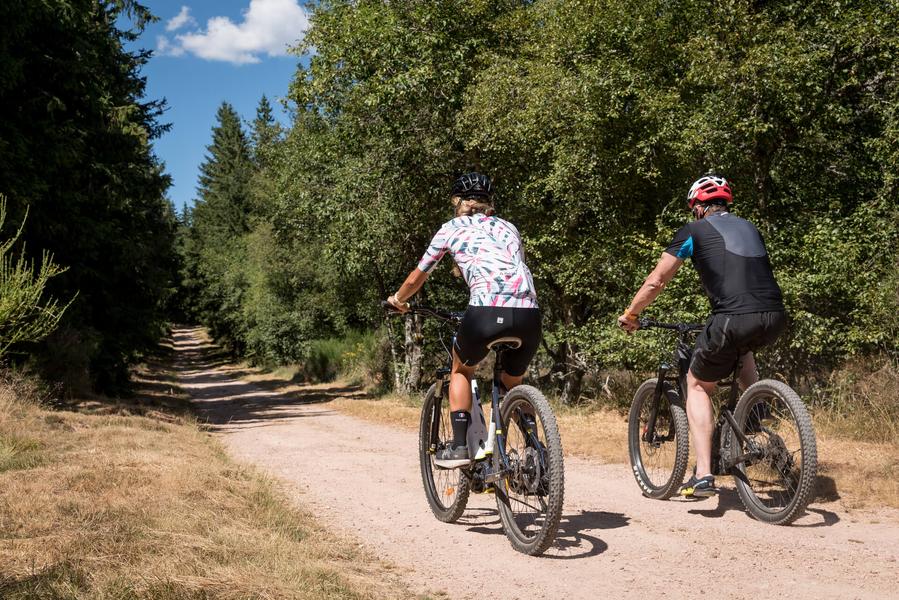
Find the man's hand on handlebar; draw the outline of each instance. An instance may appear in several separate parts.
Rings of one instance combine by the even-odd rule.
[[[629,335],[640,328],[640,324],[637,316],[627,311],[625,311],[622,315],[618,317],[617,321],[620,328],[626,331]]]
[[[388,304],[395,310],[400,313],[404,313],[408,312],[411,308],[409,302],[400,303],[397,298],[395,294],[390,296],[389,296],[386,302]]]

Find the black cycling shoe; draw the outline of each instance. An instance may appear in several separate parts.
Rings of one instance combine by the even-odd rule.
[[[715,480],[713,475],[708,475],[701,478],[697,478],[694,473],[690,479],[679,488],[678,494],[684,497],[689,498],[695,497],[700,498],[710,497],[718,494],[718,490],[715,486]]]
[[[468,465],[470,462],[469,453],[467,445],[462,445],[455,447],[451,444],[437,451],[435,458],[435,465],[442,468],[455,468]]]

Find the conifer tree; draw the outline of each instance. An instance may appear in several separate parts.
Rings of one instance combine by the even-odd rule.
[[[254,171],[249,140],[241,125],[240,118],[231,105],[223,103],[217,111],[217,123],[213,128],[212,142],[207,148],[208,154],[200,168],[199,197],[192,213],[192,230],[186,253],[187,269],[196,275],[198,296],[194,301],[198,311],[197,317],[212,329],[213,335],[238,349],[242,347],[243,329],[240,314],[246,282],[243,271],[245,256],[245,236],[250,230],[251,184]]]

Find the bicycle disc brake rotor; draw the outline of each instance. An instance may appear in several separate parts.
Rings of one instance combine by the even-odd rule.
[[[512,465],[512,474],[510,484],[515,491],[520,494],[528,493],[533,494],[537,494],[541,480],[541,467],[538,452],[533,448],[529,447],[525,449],[523,456],[519,456],[515,450],[515,461]],[[510,463],[512,458],[510,453]]]

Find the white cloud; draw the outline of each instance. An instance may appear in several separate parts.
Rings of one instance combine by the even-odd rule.
[[[178,56],[187,52],[208,60],[219,60],[237,64],[258,63],[262,53],[271,56],[286,55],[288,47],[300,41],[309,27],[308,15],[296,0],[251,0],[248,9],[243,12],[243,21],[235,24],[230,18],[221,16],[208,19],[205,31],[199,30],[176,35],[174,42],[160,35],[157,41],[159,53]],[[191,20],[187,7],[183,7],[181,13],[170,21],[169,26],[183,15]],[[179,23],[173,30],[183,25]]]
[[[190,14],[190,10],[188,6],[182,6],[180,12],[174,17],[168,21],[167,21],[165,29],[169,32],[175,31],[187,25],[196,25],[196,21]]]
[[[157,52],[161,55],[176,56],[180,56],[184,54],[184,49],[178,45],[174,44],[166,37],[160,34],[157,38]]]

